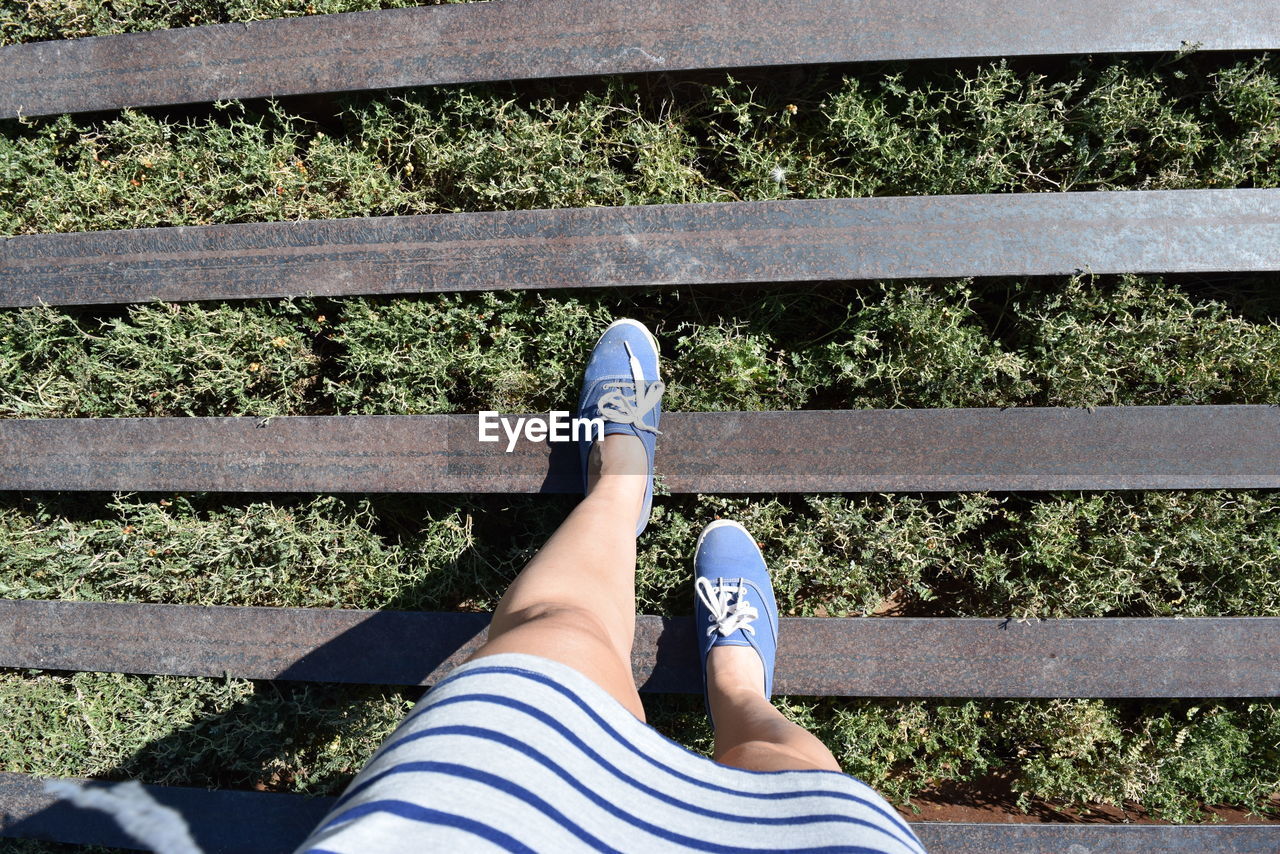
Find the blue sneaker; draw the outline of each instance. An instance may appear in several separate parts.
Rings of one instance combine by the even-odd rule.
[[[779,626],[778,611],[765,560],[753,537],[741,524],[728,520],[718,520],[707,526],[699,537],[695,554],[695,630],[698,635],[705,697],[706,683],[706,662],[712,648],[718,646],[749,646],[756,650],[763,664],[766,697],[771,697]]]
[[[597,342],[587,365],[578,410],[579,418],[601,418],[605,421],[604,435],[627,434],[636,436],[643,443],[648,459],[648,480],[636,536],[645,530],[652,506],[654,457],[661,411],[660,401],[666,387],[659,379],[659,355],[657,341],[644,325],[633,319],[619,319],[608,327]],[[584,493],[588,482],[588,461],[593,442],[583,441],[580,448]]]

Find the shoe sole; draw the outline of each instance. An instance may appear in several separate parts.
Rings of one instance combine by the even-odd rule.
[[[694,559],[696,563],[705,539],[711,531],[724,527],[733,527],[743,532],[748,538],[764,563],[763,554],[754,538],[742,524],[733,520],[722,519],[714,521],[705,527],[696,542]]]
[[[642,323],[636,320],[628,318],[623,318],[614,321],[603,331],[601,335],[597,340],[597,345],[609,331],[618,326],[626,325],[635,327],[644,333],[653,347],[656,353],[660,356],[660,348],[657,340],[650,330]]]

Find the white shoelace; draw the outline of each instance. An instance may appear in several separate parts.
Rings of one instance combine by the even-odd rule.
[[[719,579],[714,585],[706,577],[698,577],[695,583],[696,594],[710,612],[710,620],[713,624],[707,630],[708,637],[717,632],[722,636],[727,636],[740,629],[753,635],[756,631],[751,624],[759,615],[758,610],[746,599],[747,587],[741,578],[736,584],[726,583],[724,579]]]
[[[642,367],[632,351],[629,342],[623,341],[628,354],[633,382],[619,381],[605,383],[603,387],[608,390],[601,398],[598,405],[601,417],[612,422],[633,425],[636,429],[660,435],[660,430],[643,423],[642,419],[658,404],[665,390],[665,385],[660,380],[645,385]],[[625,387],[634,390],[631,398],[622,392]]]

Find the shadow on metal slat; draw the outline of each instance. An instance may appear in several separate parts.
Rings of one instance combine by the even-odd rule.
[[[1073,619],[1021,622],[995,619],[895,618],[785,618],[782,624],[776,683],[778,693],[829,696],[946,697],[1280,697],[1280,618]],[[489,616],[476,614],[0,600],[0,667],[397,685],[432,685],[481,645]],[[701,682],[690,620],[640,616],[632,661],[637,685],[650,692],[701,693]]]
[[[656,465],[671,493],[695,493],[1238,488],[1280,488],[1280,406],[1173,406],[1082,409],[1047,408],[666,413]],[[0,490],[453,493],[579,493],[582,487],[574,444],[521,441],[507,454],[505,440],[479,442],[476,415],[430,416],[319,416],[272,418],[0,419]]]
[[[195,841],[206,854],[284,854],[297,846],[319,822],[333,802],[333,798],[311,798],[289,794],[200,789],[168,786],[147,786],[146,791],[161,804],[177,810],[187,822]],[[100,845],[134,850],[142,847],[119,829],[116,822],[100,811],[80,809],[61,802],[43,790],[43,780],[29,775],[0,772],[0,837],[23,838],[83,845]]]
[[[1274,854],[1280,844],[1280,826],[1267,824],[1183,826],[1145,825],[914,823],[913,828],[932,854],[1061,854],[1078,851],[1102,854]],[[187,820],[195,840],[208,854],[283,854],[295,848],[322,818],[334,799],[272,793],[210,790],[148,785],[146,789],[159,803],[177,810]],[[42,790],[42,781],[26,775],[0,772],[0,836],[128,848],[137,846],[102,814],[59,804]]]
[[[1028,0],[956,4],[947,0],[915,0],[908,16],[891,0],[709,0],[694,5],[678,0],[637,0],[623,4],[598,0],[530,0],[441,6],[319,16],[10,46],[0,50],[0,118],[239,98],[469,82],[698,69],[931,58],[1148,52],[1175,52],[1192,43],[1202,50],[1262,50],[1280,47],[1280,25],[1271,0],[1150,0],[1141,4],[1096,0],[1061,0],[1047,16],[1043,2]]]
[[[920,277],[1280,270],[1280,189],[1049,193],[786,201],[477,213],[16,236],[0,243],[0,306],[201,300],[316,295],[394,294],[501,289],[786,282]]]

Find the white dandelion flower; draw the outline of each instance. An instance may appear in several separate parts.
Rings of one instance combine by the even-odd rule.
[[[774,166],[770,172],[770,177],[775,184],[781,186],[786,183],[787,173],[786,169],[779,165],[778,166]]]

